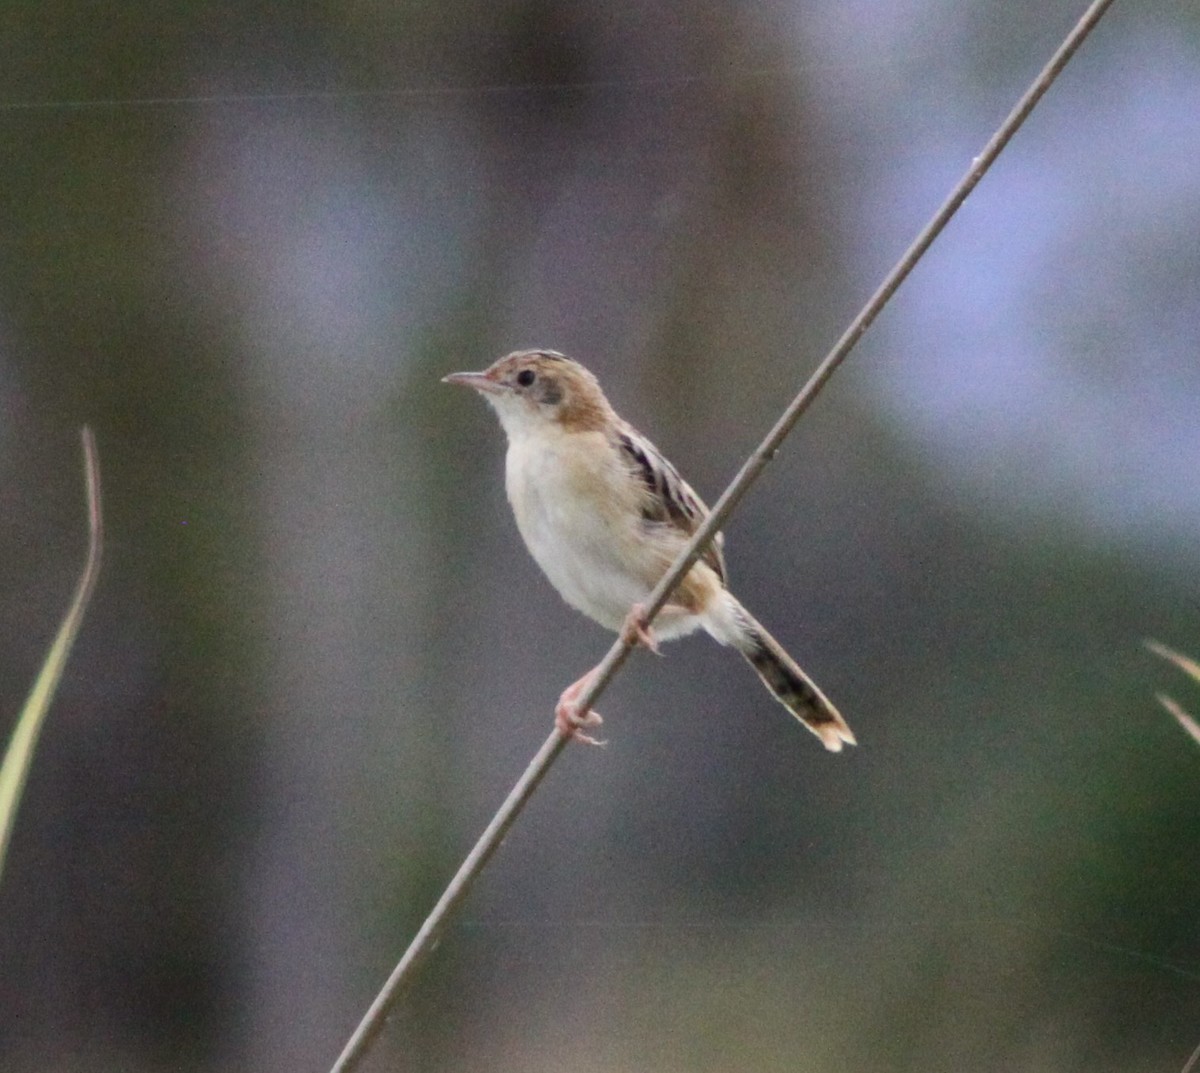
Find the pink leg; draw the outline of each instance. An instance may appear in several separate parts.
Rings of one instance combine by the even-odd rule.
[[[581,732],[581,728],[599,726],[602,722],[601,716],[594,711],[579,712],[576,703],[579,694],[587,688],[596,675],[596,669],[593,668],[565,690],[560,697],[555,709],[555,725],[561,734],[587,744],[602,745],[603,742]]]
[[[651,626],[646,622],[644,605],[638,603],[633,606],[621,627],[620,634],[623,641],[632,645],[640,644],[656,655],[660,654],[658,643],[653,633]]]

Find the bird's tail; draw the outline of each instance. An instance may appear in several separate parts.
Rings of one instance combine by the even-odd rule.
[[[734,646],[748,661],[771,692],[798,720],[819,737],[828,750],[839,753],[845,744],[856,745],[855,736],[837,709],[772,636],[728,591],[723,591],[720,608],[706,616],[705,627],[716,640]]]

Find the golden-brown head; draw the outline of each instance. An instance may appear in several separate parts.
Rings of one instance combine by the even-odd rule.
[[[510,438],[531,433],[548,424],[556,425],[567,431],[602,430],[615,416],[595,377],[580,364],[556,351],[537,349],[514,352],[497,361],[484,371],[453,373],[442,378],[444,382],[472,387],[492,405]]]

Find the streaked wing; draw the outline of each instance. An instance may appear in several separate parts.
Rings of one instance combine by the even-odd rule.
[[[632,471],[643,483],[645,490],[642,513],[647,522],[674,526],[686,536],[692,535],[709,513],[708,508],[672,465],[651,442],[631,427],[624,425],[617,433],[618,448],[630,463]],[[727,578],[722,551],[723,537],[719,532],[700,558],[716,572],[723,582]]]

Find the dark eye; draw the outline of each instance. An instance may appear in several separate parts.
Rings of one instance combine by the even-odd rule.
[[[519,386],[526,387],[530,386],[536,378],[534,371],[530,369],[523,369],[516,375],[516,382]]]

